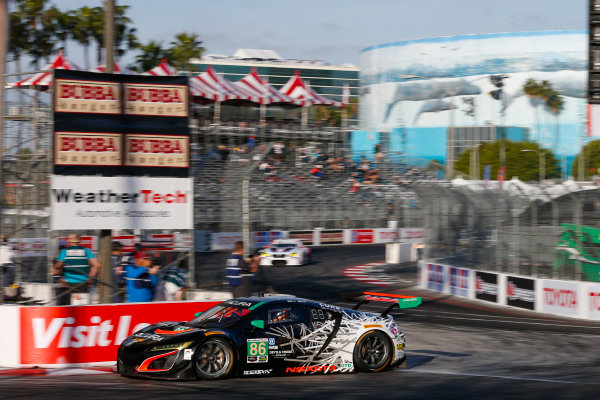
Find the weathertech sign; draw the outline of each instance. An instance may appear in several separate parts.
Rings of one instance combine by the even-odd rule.
[[[69,113],[119,114],[121,101],[120,94],[120,85],[116,82],[95,82],[64,79],[56,79],[55,84],[55,111]]]
[[[121,134],[115,133],[92,133],[70,132],[55,132],[55,164],[62,165],[89,165],[112,166],[118,166],[122,165],[122,143]]]
[[[50,193],[52,213],[51,218],[51,230],[81,229],[193,229],[193,203],[192,180],[188,178],[84,177],[74,177],[52,176]]]
[[[185,168],[189,167],[189,136],[153,135],[148,135],[128,134],[125,136],[127,153],[126,158],[126,165],[131,166],[163,166]]]
[[[125,114],[135,115],[158,116],[173,116],[184,117],[188,115],[188,90],[187,86],[181,85],[162,85],[140,84],[125,84]]]

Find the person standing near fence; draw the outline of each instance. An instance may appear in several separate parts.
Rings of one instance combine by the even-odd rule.
[[[61,276],[60,281],[61,285],[66,289],[59,300],[59,305],[66,305],[70,304],[71,293],[76,293],[76,298],[83,293],[88,293],[90,287],[94,284],[99,267],[99,262],[95,255],[87,248],[80,245],[80,236],[77,234],[70,234],[68,240],[69,246],[60,251],[51,273],[56,276]]]
[[[2,291],[2,287],[7,287],[14,283],[15,276],[14,265],[15,252],[10,244],[9,245],[8,239],[4,234],[1,239],[0,248],[0,263],[2,283],[0,286],[0,294]]]
[[[151,302],[154,298],[154,291],[155,287],[158,283],[158,278],[157,274],[160,268],[158,262],[143,252],[139,252],[134,255],[136,261],[122,267],[127,289],[126,302]]]
[[[242,241],[237,241],[234,246],[234,251],[227,260],[226,269],[226,276],[233,295],[235,297],[246,297],[250,296],[251,278],[254,272],[254,267],[250,258],[246,259],[244,257],[244,246]]]

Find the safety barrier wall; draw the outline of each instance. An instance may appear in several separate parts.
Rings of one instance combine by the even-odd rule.
[[[254,247],[261,247],[265,246],[272,240],[282,238],[302,239],[304,244],[321,246],[326,245],[359,244],[368,244],[400,242],[407,242],[412,243],[423,242],[424,238],[424,228],[387,228],[365,229],[317,229],[311,230],[285,231],[270,231],[254,232]],[[232,249],[235,242],[243,240],[242,232],[224,232],[220,233],[211,233],[205,236],[211,243],[196,243],[197,252],[199,248],[209,248],[213,250],[227,250]]]
[[[419,261],[418,268],[418,281],[420,287],[436,291],[489,302],[502,305],[532,310],[538,312],[584,319],[600,320],[600,283],[535,278],[510,274],[476,270],[423,261]]]
[[[35,307],[8,305],[0,306],[0,317],[4,327],[0,336],[2,347],[0,354],[0,367],[16,368],[33,366],[48,367],[99,365],[115,365],[118,347],[123,340],[136,331],[156,322],[167,321],[187,321],[192,319],[197,312],[204,311],[221,301],[216,299],[209,301],[158,302],[78,306]]]

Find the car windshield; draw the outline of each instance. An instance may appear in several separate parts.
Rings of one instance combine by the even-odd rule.
[[[296,244],[294,243],[275,243],[270,247],[279,248],[285,248],[296,247]]]
[[[192,320],[187,325],[196,328],[201,328],[217,326],[228,326],[238,321],[247,314],[249,314],[254,303],[238,301],[227,301],[211,308]]]

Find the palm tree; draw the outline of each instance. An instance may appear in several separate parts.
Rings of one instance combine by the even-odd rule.
[[[129,50],[137,49],[140,45],[136,33],[136,28],[129,26],[132,22],[125,14],[129,6],[117,6],[115,10],[115,42],[116,56],[119,57],[125,50],[120,47],[123,45]]]
[[[20,73],[22,70],[20,63],[21,56],[25,53],[28,47],[28,26],[24,20],[22,13],[19,10],[11,13],[9,17],[10,31],[10,39],[8,43],[8,50],[16,64],[16,72]]]
[[[49,28],[54,30],[54,34],[62,43],[62,47],[66,49],[68,40],[72,37],[72,32],[77,22],[75,11],[71,11],[63,12],[53,6],[47,10],[46,15],[48,19]]]
[[[55,44],[55,36],[52,24],[52,15],[46,8],[47,0],[20,0],[16,2],[16,12],[22,17],[22,21],[26,28],[25,36],[27,39],[27,44],[25,48],[27,54],[31,55],[32,59],[32,65],[39,69],[39,59],[47,58],[53,53]]]
[[[161,60],[166,57],[166,51],[162,48],[162,44],[151,40],[148,44],[139,46],[140,53],[136,57],[135,63],[127,67],[133,70],[139,72],[143,72],[147,71],[160,64]]]
[[[171,47],[167,51],[169,62],[178,70],[183,69],[191,58],[200,58],[205,49],[201,46],[203,42],[198,40],[198,35],[196,34],[182,32],[174,36],[176,40],[170,43]]]
[[[89,49],[93,35],[92,32],[96,24],[94,21],[95,17],[95,11],[89,7],[85,6],[75,11],[75,23],[72,34],[74,39],[83,47],[85,69],[90,69],[90,62]]]

